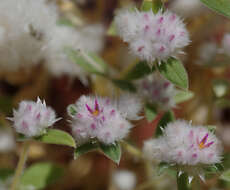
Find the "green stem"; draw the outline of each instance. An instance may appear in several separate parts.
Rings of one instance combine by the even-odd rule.
[[[189,182],[189,177],[187,173],[182,173],[184,174],[179,175],[179,171],[177,174],[177,186],[178,190],[191,190]]]
[[[22,172],[24,168],[25,163],[27,158],[27,154],[29,149],[30,141],[25,141],[22,146],[22,152],[21,150],[19,161],[16,169],[14,178],[12,184],[10,188],[10,190],[17,190],[19,186],[19,183]]]

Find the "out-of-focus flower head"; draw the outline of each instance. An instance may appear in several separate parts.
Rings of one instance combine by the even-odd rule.
[[[165,61],[171,56],[175,56],[180,53],[182,48],[189,44],[189,35],[182,20],[175,14],[169,11],[164,12],[160,11],[154,15],[152,11],[146,12],[141,12],[137,10],[133,11],[125,10],[120,10],[115,18],[115,22],[118,32],[119,36],[123,39],[123,41],[128,43],[130,48],[131,52],[142,60],[147,60],[150,64],[157,60],[158,62]]]
[[[113,173],[112,178],[114,185],[118,188],[120,189],[118,190],[133,190],[135,188],[136,184],[136,177],[134,173],[130,171],[126,170],[118,170]]]
[[[176,121],[168,124],[166,128],[163,131],[163,135],[159,138],[146,141],[144,145],[144,152],[148,158],[168,163],[173,165],[177,165],[181,168],[185,169],[194,174],[199,173],[203,166],[219,163],[221,162],[222,151],[222,147],[220,142],[214,134],[208,130],[208,128],[201,126],[192,126],[189,122],[181,120]]]
[[[13,134],[12,135],[11,131],[5,129],[1,129],[0,132],[0,152],[2,153],[6,153],[11,151],[15,149],[15,142]]]
[[[222,46],[223,50],[226,55],[230,56],[230,33],[229,35],[228,33],[224,35],[222,42]]]
[[[60,18],[57,5],[53,2],[48,2],[45,0],[1,0],[0,3],[0,65],[2,69],[9,70],[16,70],[21,67],[28,68],[45,60],[45,65],[53,75],[58,75],[67,74],[71,76],[76,76],[84,80],[86,74],[77,64],[70,61],[64,52],[64,47],[71,47],[76,50],[81,49],[88,51],[97,52],[101,50],[103,46],[103,34],[104,30],[101,25],[83,26],[77,29],[73,27],[61,25],[61,26],[57,24]]]
[[[140,97],[141,97],[147,102],[158,106],[160,109],[167,110],[175,106],[174,96],[176,95],[176,90],[173,84],[171,83],[167,80],[162,77],[158,74],[155,73],[155,74],[150,75],[145,78],[138,81],[138,90]]]
[[[70,105],[68,108],[68,112],[72,119],[72,131],[75,138],[78,144],[81,144],[89,141],[92,139],[96,139],[103,143],[107,144],[111,144],[122,139],[127,136],[129,130],[132,126],[127,119],[138,119],[137,113],[140,111],[139,106],[133,106],[139,108],[135,110],[125,109],[123,104],[121,107],[121,104],[124,100],[120,103],[117,102],[108,98],[104,98],[91,96],[81,96],[75,105]],[[136,104],[140,104],[137,101]]]
[[[41,102],[41,101],[38,97],[37,102],[29,101],[24,101],[20,102],[18,110],[14,110],[13,113],[13,117],[8,119],[14,122],[13,126],[17,132],[26,136],[27,137],[33,137],[38,136],[44,133],[46,128],[47,128],[51,126],[60,119],[56,119],[56,117],[55,113],[53,109],[49,107],[47,107],[45,101]]]

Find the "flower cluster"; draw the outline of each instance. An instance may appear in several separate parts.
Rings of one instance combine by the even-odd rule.
[[[138,91],[141,97],[149,103],[153,104],[164,110],[167,110],[175,106],[174,96],[176,95],[176,90],[173,84],[168,81],[159,75],[157,74],[154,74],[150,75],[145,78],[138,81]]]
[[[72,118],[72,132],[78,144],[82,144],[89,141],[95,138],[101,142],[107,144],[111,144],[122,139],[128,135],[129,129],[133,126],[126,120],[130,118],[133,119],[138,119],[137,114],[140,110],[141,106],[136,106],[137,109],[133,110],[125,109],[126,104],[123,105],[124,101],[118,102],[112,100],[108,98],[93,97],[87,96],[81,96],[78,101],[74,105],[70,105],[68,109],[68,113]],[[140,103],[132,101],[136,104]]]
[[[0,65],[2,69],[9,70],[16,70],[21,67],[28,68],[45,60],[45,65],[52,74],[57,75],[66,74],[79,77],[84,80],[85,74],[82,69],[68,59],[63,50],[66,47],[71,47],[76,50],[81,49],[88,51],[99,52],[103,46],[103,36],[104,30],[101,25],[82,26],[77,29],[69,26],[57,25],[58,21],[60,20],[58,8],[54,2],[49,2],[45,0],[0,0],[0,49],[1,61]]]
[[[45,100],[44,102],[43,100],[43,104],[39,98],[38,97],[37,102],[29,101],[22,101],[19,105],[19,106],[18,110],[14,110],[13,113],[13,118],[9,118],[10,120],[14,122],[14,127],[17,132],[26,136],[27,137],[31,137],[38,136],[42,134],[46,128],[52,126],[55,122],[59,120],[60,119],[56,119],[56,117],[55,113],[52,108],[46,106]]]
[[[206,127],[200,126],[193,126],[189,123],[181,120],[176,121],[168,124],[168,125],[163,132],[163,136],[156,139],[146,141],[144,147],[144,153],[152,159],[154,159],[172,164],[185,165],[192,166],[200,164],[204,164],[204,165],[220,163],[221,161],[222,148],[220,142],[213,133],[210,132]]]
[[[119,35],[124,41],[128,43],[132,53],[137,56],[142,60],[146,60],[151,63],[156,60],[161,61],[165,61],[171,56],[175,56],[180,52],[183,47],[189,44],[189,36],[184,24],[180,18],[175,14],[169,11],[162,13],[160,10],[155,16],[152,11],[146,12],[139,12],[138,10],[134,11],[123,10],[118,13],[115,19],[115,23],[118,30]]]

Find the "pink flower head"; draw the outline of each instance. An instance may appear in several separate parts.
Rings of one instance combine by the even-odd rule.
[[[115,19],[115,23],[118,29],[118,33],[123,40],[128,43],[131,51],[134,55],[138,56],[141,60],[147,60],[150,64],[156,60],[160,61],[166,61],[169,57],[174,56],[181,52],[181,49],[189,44],[189,36],[184,24],[182,20],[175,14],[169,11],[165,11],[163,14],[160,10],[155,16],[152,11],[146,12],[140,12],[137,10],[132,12],[127,10],[121,10],[117,15]]]
[[[129,118],[135,119],[137,115],[138,108],[130,113],[130,110],[124,108],[124,106],[121,106],[119,102],[116,102],[108,98],[93,97],[87,96],[81,96],[77,102],[68,109],[69,114],[72,118],[72,132],[75,137],[78,144],[81,144],[91,140],[92,137],[106,144],[110,144],[120,140],[124,138],[128,134],[130,127],[131,129],[131,124],[126,120]],[[70,109],[72,108],[77,111],[71,113]]]
[[[46,128],[51,126],[57,121],[55,113],[53,109],[49,107],[47,107],[45,101],[42,103],[40,99],[38,97],[37,102],[29,101],[24,101],[20,102],[18,110],[14,110],[13,113],[13,118],[9,118],[10,120],[14,122],[14,127],[18,133],[20,133],[26,136],[27,137],[32,137],[41,135],[42,133]]]

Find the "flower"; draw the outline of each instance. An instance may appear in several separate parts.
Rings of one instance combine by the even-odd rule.
[[[149,103],[153,104],[160,108],[164,110],[167,110],[175,106],[174,96],[176,95],[176,90],[173,84],[159,75],[157,74],[152,74],[143,79],[142,79],[137,82],[139,96]]]
[[[63,26],[57,25],[60,18],[60,13],[57,5],[53,2],[48,2],[45,0],[0,0],[0,62],[1,69],[11,71],[17,70],[20,68],[29,68],[42,62],[52,75],[59,76],[65,74],[72,76],[76,76],[83,80],[86,78],[86,74],[77,64],[72,62],[64,52],[64,47],[70,47],[76,50],[80,49],[92,52],[99,52],[103,47],[103,37],[104,29],[102,25],[95,24],[89,26],[87,25],[77,27],[79,28],[61,25]]]
[[[133,11],[125,10],[120,10],[115,18],[115,22],[118,32],[119,36],[123,39],[123,41],[128,43],[131,51],[134,55],[138,56],[142,60],[147,60],[150,64],[156,60],[160,61],[166,61],[170,56],[175,56],[180,52],[183,47],[189,44],[189,36],[184,24],[182,20],[175,14],[169,11],[165,11],[164,13],[161,11],[154,15],[152,11],[146,12],[140,12],[137,10]]]
[[[11,151],[15,149],[15,142],[13,134],[12,135],[11,131],[5,129],[1,129],[0,132],[0,152],[2,153],[6,153]]]
[[[176,121],[168,124],[166,128],[163,131],[163,135],[156,139],[146,141],[144,147],[144,152],[148,154],[152,159],[154,159],[172,164],[185,165],[192,166],[201,164],[206,165],[220,163],[221,159],[222,149],[221,144],[217,137],[205,127],[201,126],[193,126],[188,122],[181,120]]]
[[[42,103],[40,99],[38,97],[37,102],[29,101],[24,101],[20,102],[18,110],[14,110],[13,113],[13,118],[9,118],[10,120],[14,122],[14,127],[17,132],[26,136],[27,137],[32,137],[41,135],[44,131],[47,128],[51,126],[57,121],[60,119],[56,119],[56,117],[55,113],[53,109],[49,107],[47,107],[45,101]]]
[[[124,109],[123,107],[121,111],[119,108],[119,103],[108,98],[104,98],[91,96],[84,96],[83,94],[75,104],[68,107],[68,112],[72,119],[72,132],[78,144],[82,144],[91,140],[92,139],[96,139],[101,142],[105,144],[111,144],[122,139],[128,135],[129,129],[133,126],[127,120],[131,115],[131,118],[136,119],[132,116],[136,115],[139,110],[132,110],[130,114],[128,108],[125,115]]]
[[[222,41],[222,46],[223,50],[226,55],[230,56],[230,34],[225,34]]]
[[[137,181],[136,176],[133,172],[126,170],[118,170],[114,172],[112,176],[112,180],[115,186],[121,190],[131,190],[135,188]]]

